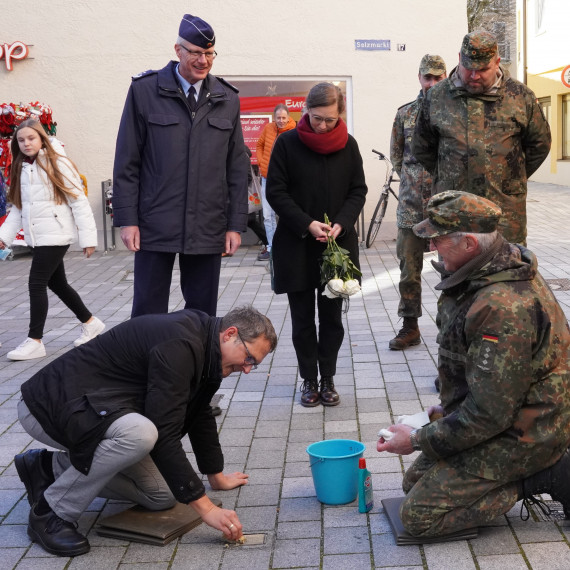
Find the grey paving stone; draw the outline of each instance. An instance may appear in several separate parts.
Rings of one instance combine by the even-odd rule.
[[[359,526],[366,526],[368,521],[366,514],[360,513],[356,505],[347,507],[343,506],[332,507],[328,506],[324,508],[324,523],[324,529],[333,528]]]
[[[372,535],[372,543],[375,567],[407,566],[422,566],[422,558],[418,546],[396,546],[394,539],[392,534],[381,534],[377,535]]]
[[[341,554],[370,552],[370,544],[367,526],[353,526],[344,528],[325,528],[324,537],[324,554]]]
[[[69,562],[69,558],[56,557],[54,556],[49,558],[25,557],[21,559],[17,566],[18,570],[63,570]],[[0,552],[0,558],[2,555],[0,550]],[[6,568],[10,568],[10,566],[6,566]]]
[[[194,544],[179,544],[175,554],[174,559],[170,568],[173,570],[203,570],[207,568],[217,568],[221,561],[223,554],[223,548],[220,543],[218,546],[210,545],[206,548],[200,548]]]
[[[297,568],[313,566],[320,566],[320,561],[321,557],[320,550],[320,539],[304,539],[286,540],[276,539],[272,568]]]
[[[254,507],[240,506],[235,509],[243,526],[244,533],[265,532],[274,530],[278,510],[277,506],[256,506]]]
[[[468,570],[476,568],[470,549],[469,541],[458,541],[456,542],[431,544],[423,545],[424,553],[429,566],[444,568],[460,568]]]
[[[323,558],[323,570],[362,570],[366,568],[371,568],[372,563],[370,553],[364,554],[351,554],[329,555],[325,555]]]
[[[272,485],[248,485],[241,488],[238,500],[238,506],[256,506],[277,505],[279,500],[279,487]]]
[[[489,555],[500,554],[519,553],[520,549],[510,528],[508,527],[481,527],[479,531],[478,539],[471,542],[471,546],[475,555]]]
[[[507,554],[503,555],[477,555],[477,563],[480,570],[517,570],[526,569],[527,565],[522,555],[520,554]],[[473,541],[474,544],[477,541]]]
[[[282,474],[283,470],[280,468],[268,468],[266,469],[250,469],[246,472],[249,476],[249,484],[254,485],[279,485],[281,482]],[[226,468],[227,472],[230,470]]]
[[[221,569],[224,570],[234,570],[237,568],[246,568],[249,570],[265,570],[270,568],[270,561],[272,554],[271,545],[264,547],[251,547],[245,546],[231,547],[225,551]]]
[[[307,538],[320,538],[321,534],[321,521],[307,521],[305,522],[280,522],[277,529],[277,538],[282,539]]]
[[[567,570],[570,566],[570,551],[566,542],[549,542],[543,543],[527,544],[523,545],[523,550],[533,570]]]
[[[131,542],[121,562],[126,564],[143,563],[169,562],[172,558],[177,546],[177,541],[174,541],[162,547],[150,545],[134,543]]]
[[[309,477],[284,478],[282,485],[282,497],[286,498],[301,497],[310,497],[315,496],[315,489],[312,476]]]
[[[281,499],[278,518],[279,522],[321,520],[321,503],[314,497],[309,498]]]

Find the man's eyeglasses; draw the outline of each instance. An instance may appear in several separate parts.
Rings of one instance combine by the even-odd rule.
[[[313,116],[310,112],[309,114],[310,118],[315,124],[319,124],[323,122],[328,126],[330,126],[334,124],[338,121],[339,117],[333,118],[326,118],[314,115]]]
[[[212,60],[217,56],[217,52],[215,51],[210,52],[206,52],[191,50],[187,48],[183,45],[181,44],[177,44],[181,47],[190,55],[191,59],[198,59],[202,56],[205,56],[208,61]]]
[[[256,360],[251,354],[249,351],[245,342],[241,336],[238,329],[237,329],[237,333],[240,340],[244,346],[247,355],[245,359],[244,360],[244,365],[249,366],[254,370],[256,370],[258,366],[258,364]]]

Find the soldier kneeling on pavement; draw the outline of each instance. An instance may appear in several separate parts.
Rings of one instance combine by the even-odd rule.
[[[235,308],[220,319],[191,308],[172,313],[140,316],[118,325],[106,333],[54,360],[22,385],[18,414],[21,425],[35,439],[58,450],[33,449],[15,456],[15,467],[26,488],[30,505],[28,536],[50,554],[75,557],[90,550],[88,539],[77,531],[77,520],[96,497],[123,499],[155,511],[171,508],[177,501],[193,508],[206,524],[223,532],[231,540],[242,537],[242,526],[234,510],[218,508],[206,495],[204,485],[187,458],[181,439],[187,433],[199,468],[214,490],[230,490],[248,483],[248,475],[239,472],[226,474],[216,424],[209,403],[224,378],[233,372],[249,373],[276,347],[277,337],[269,319],[250,306]]]
[[[518,500],[534,501],[533,495],[545,493],[562,504],[566,518],[570,518],[570,373],[569,353],[570,335],[566,318],[554,295],[538,271],[536,256],[525,247],[508,243],[497,231],[501,211],[493,202],[470,193],[447,190],[432,197],[427,209],[428,218],[413,227],[416,235],[431,240],[431,250],[437,250],[442,261],[433,263],[444,279],[435,287],[442,292],[438,304],[438,365],[441,405],[429,407],[428,414],[439,412],[444,416],[419,429],[401,424],[387,428],[395,434],[387,441],[380,437],[377,450],[406,455],[416,451],[422,452],[404,475],[403,488],[406,495],[399,514],[408,533],[418,537],[434,537],[485,524],[510,510]]]

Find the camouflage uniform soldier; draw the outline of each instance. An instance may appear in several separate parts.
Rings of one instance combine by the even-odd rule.
[[[507,240],[514,243],[526,244],[526,210],[527,180],[537,169],[549,153],[551,139],[549,127],[532,91],[523,84],[509,77],[507,71],[501,67],[495,37],[487,32],[473,32],[464,36],[458,65],[451,73],[449,78],[430,91],[418,118],[413,144],[413,153],[426,169],[434,174],[434,194],[446,190],[460,189],[490,199],[501,207],[503,213],[499,223],[499,229]]]
[[[416,431],[402,423],[388,428],[395,435],[387,441],[381,437],[377,450],[407,455],[417,449],[423,451],[404,475],[403,488],[407,495],[399,512],[404,526],[414,536],[437,536],[487,523],[512,508],[516,501],[541,493],[548,493],[563,504],[566,517],[570,518],[570,379],[570,334],[565,316],[553,294],[538,271],[536,257],[523,246],[509,243],[496,231],[502,211],[492,202],[469,193],[450,191],[433,196],[428,205],[428,218],[413,227],[417,236],[431,239],[431,250],[437,250],[442,260],[433,264],[445,277],[436,288],[442,291],[438,305],[439,376],[441,381],[441,405],[428,409],[430,416],[438,411],[442,416]]]
[[[398,313],[399,317],[403,317],[403,325],[396,337],[389,342],[389,347],[393,350],[401,350],[420,343],[420,332],[418,326],[418,319],[421,315],[421,273],[423,265],[423,256],[425,249],[425,240],[416,237],[411,227],[425,218],[425,208],[431,196],[432,179],[430,174],[425,170],[412,154],[411,145],[416,119],[426,93],[434,85],[446,77],[446,68],[444,60],[440,56],[427,54],[421,59],[418,77],[421,86],[421,90],[416,100],[399,108],[395,118],[392,131],[390,151],[391,162],[400,177],[399,200],[397,211],[397,254],[400,264],[400,280],[399,284],[400,298]]]

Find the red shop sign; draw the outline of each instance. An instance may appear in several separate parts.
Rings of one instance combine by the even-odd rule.
[[[0,61],[3,57],[5,60],[6,69],[9,71],[13,70],[12,60],[22,60],[29,56],[29,50],[27,45],[20,41],[16,41],[11,44],[3,43],[5,44],[0,44]]]
[[[305,105],[305,97],[267,96],[269,97],[240,97],[240,109],[242,113],[265,113],[267,112],[272,114],[276,105],[282,103],[286,105],[290,112],[302,112],[303,108]]]

